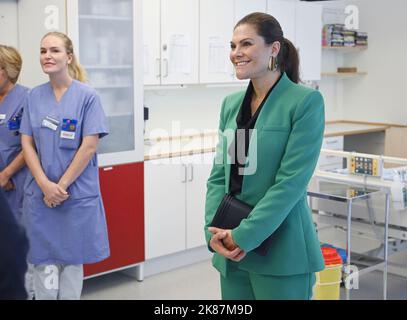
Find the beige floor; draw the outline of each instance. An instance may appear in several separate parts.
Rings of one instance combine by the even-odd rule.
[[[84,286],[82,298],[86,300],[93,299],[105,299],[112,300],[121,299],[164,300],[201,300],[220,299],[220,290],[218,273],[211,265],[210,261],[206,261],[145,278],[143,282],[139,282],[132,278],[119,272],[114,273],[95,278],[89,279],[84,282]]]
[[[124,300],[128,299],[137,300],[208,300],[212,299],[216,300],[220,299],[220,294],[219,277],[217,272],[211,265],[210,260],[185,267],[148,277],[142,282],[138,282],[134,279],[119,272],[114,273],[86,280],[84,284],[82,299],[89,300]],[[383,295],[382,286],[383,277],[381,272],[374,272],[364,275],[360,280],[358,290],[352,290],[351,294],[351,298],[361,300],[381,300]],[[388,279],[388,299],[400,299],[407,300],[407,278],[389,274]],[[345,297],[343,288],[341,290],[341,299]]]

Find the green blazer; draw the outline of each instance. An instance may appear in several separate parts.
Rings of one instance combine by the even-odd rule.
[[[278,275],[290,275],[316,272],[324,269],[324,263],[310,210],[307,203],[306,192],[309,181],[313,174],[319,155],[323,137],[325,119],[323,98],[319,92],[291,81],[285,72],[268,97],[259,114],[251,138],[242,186],[242,191],[238,198],[255,207],[248,218],[241,221],[240,225],[232,231],[233,240],[248,254],[240,262],[236,263],[215,253],[212,260],[214,267],[225,276],[229,264],[237,264],[239,269],[261,274]],[[236,118],[245,94],[243,91],[227,96],[223,101],[220,118],[219,137],[214,164],[207,185],[205,212],[205,233],[208,244],[211,237],[208,227],[223,197],[229,190],[231,160],[227,151],[232,141],[236,127]],[[266,256],[261,256],[251,251],[258,246],[272,234],[271,246]]]

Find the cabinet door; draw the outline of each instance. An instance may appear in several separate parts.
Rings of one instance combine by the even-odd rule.
[[[185,223],[185,206],[186,172],[186,166],[173,164],[163,164],[160,160],[155,161],[145,161],[145,218],[146,250],[146,259],[149,259],[185,250],[186,246]]]
[[[186,197],[187,201],[186,210],[186,239],[187,249],[205,245],[204,226],[205,207],[206,189],[206,184],[212,168],[212,164],[215,154],[213,153],[203,153],[205,154],[200,154],[183,158],[184,163],[188,163],[188,179]]]
[[[85,275],[88,276],[129,266],[144,261],[144,207],[143,184],[143,162],[135,163],[110,167],[100,168],[100,183],[102,196],[105,209],[110,248],[110,257],[103,261],[98,263],[85,266]]]
[[[69,34],[74,41],[75,48],[82,64],[87,71],[90,85],[96,89],[99,94],[108,121],[110,134],[101,140],[98,151],[100,162],[104,166],[114,164],[138,162],[143,160],[143,109],[142,65],[137,62],[142,61],[141,2],[133,0],[123,0],[119,2],[114,0],[73,0],[66,3],[67,7],[68,25]]]
[[[206,0],[200,2],[200,83],[216,83],[229,82],[234,80],[234,73],[233,66],[229,60],[230,42],[233,32],[234,18],[233,9],[234,0]]]
[[[322,52],[321,43],[322,21],[322,5],[317,4],[304,3],[300,2],[296,4],[296,45],[299,51],[300,59],[300,78],[303,80],[321,80],[321,50]]]
[[[271,15],[277,19],[280,24],[284,34],[284,37],[292,41],[295,45],[296,41],[296,23],[295,19],[296,15],[296,2],[290,1],[268,0],[267,7],[267,12]]]
[[[156,85],[160,84],[160,0],[143,0],[143,46],[144,80],[144,85]]]
[[[161,0],[161,51],[162,65],[161,69],[162,77],[162,84],[185,84],[198,83],[199,57],[198,59],[199,31],[199,0]]]
[[[267,2],[267,0],[235,0],[235,11],[234,24],[235,24],[242,18],[248,14],[254,12],[266,12]]]

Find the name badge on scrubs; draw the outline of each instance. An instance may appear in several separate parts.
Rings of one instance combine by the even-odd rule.
[[[42,121],[41,126],[44,127],[48,128],[54,131],[56,131],[58,127],[59,121],[49,116],[46,116]]]
[[[0,114],[0,124],[2,124],[6,118],[6,114]]]
[[[75,134],[77,126],[77,120],[71,119],[63,119],[60,137],[66,139],[74,140],[75,138]]]

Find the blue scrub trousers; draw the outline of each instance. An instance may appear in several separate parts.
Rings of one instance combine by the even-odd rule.
[[[313,295],[313,290],[316,280],[315,273],[309,273],[296,275],[282,276],[266,275],[253,273],[232,267],[228,269],[226,277],[221,275],[221,291],[223,300],[310,300]]]

